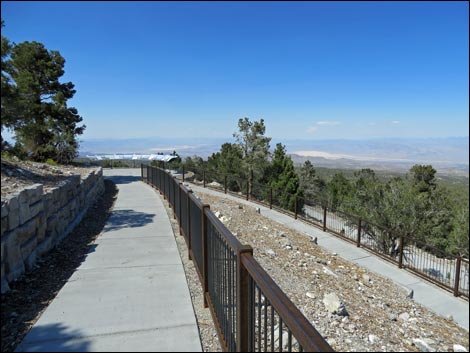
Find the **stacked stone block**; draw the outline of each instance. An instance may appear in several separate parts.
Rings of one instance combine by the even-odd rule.
[[[81,180],[80,175],[75,175],[63,181],[57,186],[44,193],[43,184],[35,184],[13,194],[1,200],[1,292],[3,293],[9,290],[8,283],[19,277],[23,273],[33,268],[38,256],[44,255],[72,231],[75,226],[80,222],[89,207],[104,191],[102,168],[92,171]]]

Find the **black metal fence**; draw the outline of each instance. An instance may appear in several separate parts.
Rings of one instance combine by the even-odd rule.
[[[401,268],[410,270],[423,278],[448,290],[453,292],[455,296],[462,296],[469,299],[469,270],[468,259],[445,253],[419,240],[401,236],[389,230],[355,216],[332,209],[319,200],[286,194],[285,190],[278,190],[266,185],[253,183],[250,193],[248,182],[246,178],[193,168],[191,170],[197,178],[190,181],[198,185],[231,194],[235,196],[261,204],[307,222],[346,240],[368,250],[386,260],[396,264]],[[295,200],[286,207],[288,199]]]
[[[149,166],[142,166],[142,180],[159,190],[172,208],[179,225],[180,233],[185,237],[189,255],[196,267],[204,292],[204,305],[210,309],[218,334],[219,340],[224,351],[248,352],[253,351],[334,351],[253,257],[253,250],[250,246],[242,245],[211,211],[209,205],[204,204],[178,180],[162,169]],[[222,191],[226,191],[217,185],[212,185]]]

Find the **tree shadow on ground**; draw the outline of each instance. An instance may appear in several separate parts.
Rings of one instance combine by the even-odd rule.
[[[121,229],[126,228],[131,228],[142,227],[148,224],[153,222],[153,218],[157,215],[155,214],[147,213],[135,211],[131,209],[125,209],[123,210],[114,210],[105,227],[105,231],[112,231]]]
[[[141,176],[106,176],[106,178],[111,180],[116,184],[118,185],[123,184],[128,184],[139,181],[141,180]]]
[[[85,216],[75,229],[54,248],[37,261],[35,269],[25,274],[13,282],[9,283],[10,291],[1,295],[1,351],[14,351],[34,323],[85,259],[87,255],[95,249],[94,241],[101,233],[111,213],[118,191],[116,185],[110,180],[105,180],[105,193],[88,210]]]
[[[27,339],[18,346],[17,351],[51,352],[83,352],[90,351],[91,346],[90,341],[85,338],[83,333],[79,330],[73,330],[61,323],[60,323],[37,326],[31,329]]]

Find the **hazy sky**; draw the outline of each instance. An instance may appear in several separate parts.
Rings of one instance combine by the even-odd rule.
[[[40,41],[50,50],[58,50],[66,60],[64,81],[73,81],[78,92],[70,104],[78,109],[87,127],[82,139],[115,137],[124,138],[158,136],[175,137],[230,137],[237,127],[238,118],[266,119],[268,137],[314,139],[348,138],[469,136],[469,6],[467,2],[233,2],[33,2],[1,1],[2,18],[6,24],[1,33],[13,42]]]

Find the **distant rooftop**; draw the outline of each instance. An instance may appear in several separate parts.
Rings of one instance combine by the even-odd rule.
[[[87,155],[86,157],[91,159],[98,160],[119,160],[123,159],[140,160],[154,160],[158,161],[169,162],[179,157],[174,155],[152,154],[95,154],[93,155]]]

